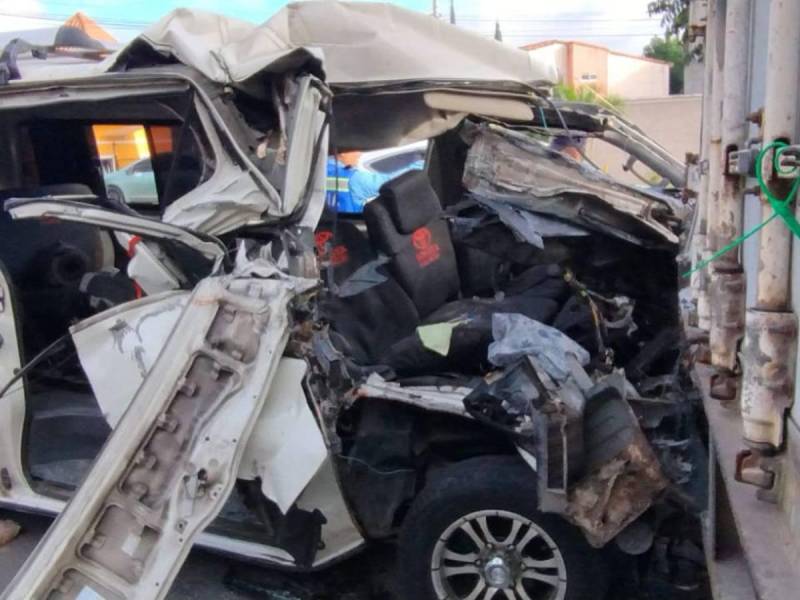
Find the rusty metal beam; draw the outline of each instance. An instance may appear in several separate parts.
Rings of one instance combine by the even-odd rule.
[[[747,143],[748,125],[748,70],[751,5],[751,0],[727,0],[724,31],[724,48],[721,128],[721,145],[713,150],[721,153],[722,169],[718,202],[712,243],[715,249],[721,248],[742,234],[743,206],[743,193],[746,173],[739,173],[728,168],[728,156],[731,151],[743,149]],[[744,334],[745,308],[745,281],[738,250],[734,250],[722,256],[712,264],[711,313],[710,347],[713,365],[731,373],[736,365],[738,345]]]
[[[704,79],[703,114],[701,133],[700,174],[700,188],[697,206],[698,216],[697,232],[694,238],[695,250],[694,265],[710,256],[708,238],[709,204],[709,152],[713,114],[713,96],[715,53],[715,41],[717,25],[714,15],[714,10],[717,0],[709,0],[709,14],[705,30],[704,51],[704,64],[705,68]],[[709,296],[710,277],[707,269],[702,269],[693,274],[692,287],[696,290],[698,327],[706,332],[711,329],[711,308]]]
[[[759,262],[756,306],[747,312],[743,390],[741,399],[744,439],[752,449],[774,451],[783,446],[785,412],[793,401],[797,325],[795,316],[790,309],[790,294],[792,233],[780,219],[775,219],[760,231]],[[765,101],[762,136],[764,145],[779,139],[790,143],[796,141],[798,121],[798,91],[796,83],[800,78],[800,30],[796,27],[800,19],[800,3],[795,0],[773,0],[770,7]],[[776,178],[772,168],[772,152],[765,157],[762,172],[777,197],[787,197],[792,180]],[[769,218],[773,211],[766,197],[762,196],[762,218]]]

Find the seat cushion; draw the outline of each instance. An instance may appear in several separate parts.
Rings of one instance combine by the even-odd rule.
[[[535,289],[522,294],[500,300],[475,299],[459,300],[445,304],[425,319],[423,325],[453,322],[459,323],[452,331],[449,350],[445,356],[426,347],[416,331],[389,347],[379,361],[391,367],[401,376],[427,374],[445,371],[454,371],[460,373],[481,373],[488,368],[488,347],[492,340],[492,315],[496,313],[518,313],[544,323],[549,323],[557,313],[560,305],[559,301],[546,295],[538,296]]]

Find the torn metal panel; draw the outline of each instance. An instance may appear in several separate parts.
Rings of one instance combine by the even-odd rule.
[[[311,213],[321,213],[324,202],[324,176],[327,130],[324,113],[321,109],[324,86],[314,77],[307,75],[291,81],[292,96],[276,100],[282,109],[284,102],[287,107],[286,123],[280,123],[280,145],[268,171],[250,163],[248,159],[262,160],[267,152],[266,141],[259,142],[253,157],[232,157],[224,147],[232,142],[241,144],[246,140],[234,139],[231,131],[225,140],[217,131],[213,119],[215,113],[210,100],[196,101],[196,109],[216,161],[216,168],[211,178],[193,189],[167,207],[163,216],[164,221],[196,231],[218,235],[249,225],[263,223],[267,214],[273,217],[288,216],[301,209],[309,209]],[[241,115],[236,114],[235,118],[241,120]],[[305,201],[311,206],[302,206]]]
[[[314,562],[315,566],[325,563],[347,554],[365,544],[365,540],[355,523],[348,507],[345,502],[332,460],[328,455],[324,462],[297,500],[296,505],[303,510],[320,510],[326,521],[322,526],[320,547],[317,551]]]
[[[167,292],[115,307],[76,324],[70,330],[82,366],[105,418],[111,428],[115,428],[135,396],[137,391],[157,360],[185,309],[190,296],[189,292]]]
[[[19,450],[22,443],[26,409],[25,396],[25,379],[23,378],[11,387],[0,399],[0,498],[23,495],[33,495],[26,478]],[[11,283],[2,261],[0,261],[0,381],[5,382],[10,381],[21,367],[20,341],[17,329],[18,325],[15,312],[15,300],[12,293]]]
[[[463,180],[464,186],[475,195],[532,211],[554,216],[591,230],[597,230],[639,244],[658,242],[677,245],[678,237],[671,227],[672,208],[661,200],[630,186],[623,185],[601,172],[560,155],[530,136],[499,127],[480,125],[473,130],[475,138],[468,153]]]
[[[582,472],[584,450],[582,417],[585,402],[581,387],[587,383],[588,377],[576,361],[572,361],[572,375],[559,383],[552,379],[535,357],[525,357],[483,381],[464,400],[464,405],[472,416],[478,420],[513,434],[521,455],[537,471],[538,507],[545,512],[563,513],[567,503],[567,490]]]
[[[468,413],[464,406],[463,399],[472,391],[471,388],[442,386],[435,387],[431,386],[402,386],[396,383],[387,381],[377,373],[373,373],[355,391],[355,397],[378,398],[400,402],[428,410],[453,414],[468,417]]]
[[[684,163],[648,136],[636,125],[622,116],[618,111],[595,104],[554,100],[553,105],[558,109],[570,128],[583,129],[596,132],[604,139],[641,162],[668,181],[677,188],[683,188],[686,182],[686,167]],[[550,135],[553,131],[553,125],[560,125],[560,119],[557,114],[552,114],[542,124]],[[673,199],[675,209],[680,205]]]
[[[165,346],[189,299],[189,293],[177,292],[147,298],[116,307],[78,324],[70,330],[82,364],[106,420],[114,429]],[[264,409],[257,420],[243,456],[238,477],[246,480],[261,479],[263,493],[286,513],[324,462],[327,455],[325,443],[308,406],[301,384],[306,371],[305,361],[283,357]]]
[[[65,221],[89,224],[108,229],[138,235],[149,239],[164,240],[179,243],[199,253],[214,263],[214,270],[220,264],[226,253],[225,245],[211,238],[203,238],[181,227],[142,217],[138,217],[100,208],[94,205],[77,202],[65,197],[35,199],[11,199],[5,203],[6,209],[14,219],[51,218]]]
[[[258,417],[251,436],[245,449],[239,473],[241,479],[260,479],[262,492],[268,498],[274,501],[285,515],[327,459],[327,449],[319,428],[308,406],[302,385],[307,369],[305,361],[292,358],[282,358],[273,384],[262,412]]]
[[[96,460],[89,475],[3,596],[7,600],[35,597],[75,600],[93,592],[109,600],[128,598],[163,598],[198,533],[214,518],[232,489],[246,440],[263,405],[288,334],[288,301],[297,293],[309,288],[310,281],[235,280],[219,278],[203,280],[197,287],[158,360],[139,389],[131,405]]]
[[[585,463],[586,475],[569,489],[564,516],[582,529],[588,541],[595,547],[602,547],[649,508],[669,483],[662,471],[658,459],[640,427],[634,413],[624,397],[624,378],[620,375],[612,375],[587,393],[587,403],[584,417]]]

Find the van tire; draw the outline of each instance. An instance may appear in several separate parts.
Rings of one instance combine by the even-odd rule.
[[[530,600],[601,600],[606,594],[608,579],[604,555],[588,544],[579,530],[556,515],[542,513],[536,509],[536,474],[521,459],[511,456],[477,457],[454,464],[433,475],[414,501],[404,521],[398,543],[398,589],[403,600],[436,600],[467,598],[476,587],[485,586],[476,597],[481,600],[492,583],[502,586],[488,598],[508,599],[507,588],[520,600],[526,597],[514,590],[520,584]],[[515,540],[521,544],[529,531],[536,531],[533,538],[521,547],[490,543],[481,549],[461,528],[467,523],[478,533],[487,524],[493,541],[506,542],[513,527],[519,527]],[[522,564],[522,560],[537,560],[541,564],[559,563],[540,571]],[[478,571],[446,577],[443,569],[462,566],[466,569]],[[482,555],[474,563],[452,562],[452,555],[473,556]],[[543,583],[536,578],[541,574],[551,581]],[[455,551],[451,544],[461,544]]]

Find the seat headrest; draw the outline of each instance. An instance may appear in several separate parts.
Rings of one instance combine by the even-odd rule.
[[[422,171],[411,170],[384,184],[380,190],[379,200],[386,207],[397,230],[403,234],[409,234],[424,225],[428,223],[441,214],[442,210],[440,202],[426,174]]]

